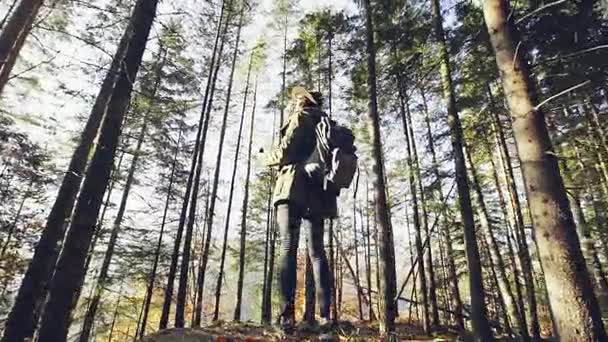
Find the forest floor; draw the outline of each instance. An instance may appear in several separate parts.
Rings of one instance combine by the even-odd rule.
[[[329,339],[319,339],[318,334],[304,331],[304,329],[300,329],[293,335],[285,336],[273,328],[252,323],[218,322],[206,327],[194,329],[170,329],[145,337],[141,342],[179,342],[252,341],[327,341]],[[335,328],[332,341],[380,341],[377,325],[371,325],[367,322],[355,322],[341,321]],[[399,322],[396,327],[396,341],[463,341],[467,339],[455,332],[448,329],[444,331],[435,333],[431,336],[425,336],[420,327]]]

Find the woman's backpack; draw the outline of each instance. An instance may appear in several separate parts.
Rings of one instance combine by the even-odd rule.
[[[316,128],[317,142],[317,149],[319,149],[319,155],[322,156],[325,169],[326,188],[333,188],[337,193],[342,189],[349,188],[354,178],[357,168],[358,160],[354,143],[355,138],[352,130],[344,126],[338,125],[335,121],[331,120],[326,116],[323,116],[318,124]]]

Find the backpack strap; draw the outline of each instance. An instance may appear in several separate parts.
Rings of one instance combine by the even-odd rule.
[[[319,156],[321,160],[325,166],[327,165],[330,157],[330,152],[331,148],[330,144],[331,124],[330,120],[326,115],[322,115],[319,122],[316,126],[315,130],[316,138],[316,148]]]

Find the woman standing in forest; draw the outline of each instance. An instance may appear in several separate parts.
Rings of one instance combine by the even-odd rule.
[[[310,163],[311,157],[315,151],[316,139],[315,128],[322,117],[327,117],[321,108],[323,99],[321,93],[315,92],[310,93],[302,87],[295,87],[292,91],[294,109],[287,122],[280,130],[280,142],[263,158],[266,166],[278,166],[279,168],[273,195],[278,224],[281,236],[281,254],[279,282],[281,311],[278,318],[278,324],[284,333],[292,333],[294,326],[294,310],[297,264],[297,251],[299,239],[300,225],[303,219],[308,235],[308,252],[313,266],[315,285],[320,301],[321,331],[327,330],[330,326],[330,311],[332,278],[323,243],[324,232],[323,219],[337,216],[336,196],[324,191],[322,175],[317,174],[318,163]]]

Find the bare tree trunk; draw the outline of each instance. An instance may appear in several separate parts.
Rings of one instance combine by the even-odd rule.
[[[223,24],[226,1],[222,1],[222,5],[219,18],[213,50],[209,67],[209,73],[203,102],[203,106],[199,120],[197,134],[195,141],[195,145],[192,157],[191,166],[186,186],[186,191],[183,202],[173,251],[165,291],[162,311],[159,326],[161,330],[167,328],[173,298],[174,286],[181,242],[188,211],[188,206],[193,188],[194,181],[201,148],[201,145],[204,145],[205,127],[208,122],[207,107],[211,107],[208,100],[213,97],[218,69],[221,64],[218,60],[221,56],[224,44],[225,28]],[[195,326],[200,325],[200,315],[198,309],[195,318]],[[221,37],[221,42],[218,49],[218,43]],[[197,324],[197,317],[199,320]]]
[[[441,75],[444,101],[446,105],[454,158],[456,178],[465,242],[465,249],[469,274],[469,287],[471,299],[471,317],[473,332],[477,340],[484,341],[489,341],[493,340],[492,332],[487,319],[486,314],[482,273],[474,220],[467,177],[467,173],[463,151],[463,136],[452,81],[449,57],[443,29],[443,21],[439,4],[439,0],[432,0],[432,7],[435,24],[435,35],[440,47],[441,69]]]
[[[499,156],[503,166],[511,205],[515,219],[515,224],[514,229],[517,243],[519,247],[519,257],[522,268],[526,290],[526,298],[528,302],[528,313],[530,320],[533,341],[540,341],[540,329],[537,309],[537,305],[533,275],[534,272],[524,227],[524,221],[521,202],[515,181],[514,173],[504,131],[497,110],[493,110],[493,124],[497,134],[498,144],[500,148]],[[495,107],[491,90],[488,86],[488,92],[490,103]]]
[[[73,297],[77,290],[82,284],[84,277],[84,264],[99,213],[103,195],[107,187],[113,163],[125,113],[130,100],[133,84],[136,79],[152,25],[156,14],[157,0],[138,2],[132,19],[134,29],[124,61],[124,67],[117,82],[108,107],[108,113],[103,122],[99,139],[99,145],[94,154],[83,185],[73,217],[71,227],[64,245],[51,286],[49,298],[42,320],[39,337],[40,341],[54,341],[61,342],[66,340],[68,331],[68,324],[72,310]]]
[[[270,213],[269,239],[268,262],[268,269],[267,280],[265,288],[265,292],[264,296],[265,300],[263,308],[263,319],[264,323],[269,323],[272,319],[272,287],[274,280],[274,272],[276,239],[278,234],[277,230],[275,216],[276,218],[276,213],[271,208]]]
[[[16,60],[25,41],[31,30],[34,21],[43,3],[43,0],[21,0],[19,4],[2,30],[0,34],[0,95],[2,93]]]
[[[380,317],[380,334],[386,336],[395,330],[396,295],[396,282],[394,254],[392,236],[389,220],[384,175],[384,166],[382,162],[382,147],[377,100],[376,77],[376,57],[373,34],[374,30],[372,18],[372,10],[370,0],[363,0],[365,10],[366,26],[366,37],[368,84],[370,94],[367,125],[373,148],[372,159],[372,185],[374,189],[374,199],[376,206],[376,216],[378,223],[379,264],[380,268],[378,273],[382,274],[379,291]]]
[[[337,314],[336,319],[339,320],[341,316],[342,310],[343,296],[344,274],[344,256],[339,254],[338,258],[339,262],[338,263],[338,270],[337,293]],[[337,244],[341,244],[343,238],[342,229],[338,229],[338,235]]]
[[[265,240],[264,268],[262,298],[261,309],[261,322],[265,324],[270,324],[271,318],[269,310],[269,304],[267,304],[270,300],[267,296],[267,287],[271,284],[272,280],[269,281],[269,271],[270,247],[272,240],[273,231],[272,224],[272,170],[269,168],[269,175],[271,179],[269,183],[267,202],[267,210]]]
[[[357,292],[370,308],[374,308],[371,302],[371,298],[372,292],[371,288],[366,288],[369,295],[367,298],[364,294],[364,289],[361,283],[359,278],[357,278],[355,271],[352,265],[346,256],[346,252],[340,241],[337,241],[337,251],[343,259],[346,266],[350,274],[353,279],[353,282],[357,291]],[[375,315],[372,310],[372,317],[375,317]]]
[[[600,120],[598,110],[594,104],[590,96],[586,95],[586,101],[588,102],[588,106],[590,110],[584,110],[587,117],[591,126],[595,132],[595,134],[600,143],[600,147],[603,154],[608,158],[608,139],[606,133],[603,128]]]
[[[101,296],[107,285],[108,279],[108,274],[111,261],[113,257],[118,235],[120,233],[130,191],[133,183],[139,157],[141,153],[141,149],[147,130],[147,118],[144,119],[133,156],[123,192],[120,204],[113,226],[111,234],[95,287],[95,292],[91,301],[86,311],[82,329],[80,333],[79,341],[84,342],[88,341],[90,336],[95,317],[101,298]]]
[[[241,212],[242,212],[240,238],[239,261],[239,272],[237,284],[237,290],[234,320],[241,320],[241,315],[242,299],[245,269],[246,236],[247,230],[247,219],[249,196],[249,184],[251,172],[252,144],[253,144],[254,130],[255,114],[257,103],[257,87],[258,85],[257,74],[253,94],[253,107],[250,120],[249,135],[248,152],[245,182],[244,187],[244,193]],[[251,61],[250,63],[250,70],[251,68]]]
[[[181,263],[179,284],[176,303],[175,326],[179,328],[184,327],[185,322],[184,311],[185,313],[188,277],[188,267],[190,259],[190,249],[196,213],[197,202],[206,140],[213,103],[215,84],[221,64],[219,61],[213,75],[210,91],[206,108],[205,120],[203,128],[195,174],[191,197],[187,224]],[[216,161],[216,167],[208,215],[207,216],[207,226],[206,239],[203,246],[202,269],[203,271],[200,277],[200,286],[204,287],[208,256],[211,239],[211,235],[219,177],[220,166],[226,127],[226,122],[231,93],[231,89],[228,90],[226,101],[226,106],[221,129],[218,154]],[[221,57],[233,10],[230,3],[223,34],[218,53],[218,58],[222,58]],[[199,316],[195,315],[195,322],[196,326],[200,325]],[[230,80],[230,88],[232,84],[232,74]]]
[[[79,339],[81,342],[85,342],[89,340],[90,335],[98,306],[103,292],[107,284],[109,267],[112,260],[117,239],[120,232],[130,192],[134,179],[137,166],[141,153],[141,149],[147,133],[148,117],[149,114],[144,114],[144,116],[131,163],[126,180],[120,204],[113,226],[104,259],[98,277],[94,296],[88,306]],[[161,74],[165,61],[165,53],[161,46],[160,56],[161,60],[156,64],[153,88],[146,95],[153,104],[155,102],[157,91],[160,86],[162,74]],[[79,298],[75,298],[75,303]]]
[[[558,338],[565,341],[584,340],[608,340],[602,321],[598,303],[593,293],[593,286],[586,268],[575,226],[556,158],[551,152],[552,148],[542,110],[534,106],[535,99],[534,86],[529,76],[527,65],[521,55],[516,53],[517,38],[514,24],[507,19],[509,11],[507,0],[485,0],[483,8],[486,22],[503,82],[504,93],[512,115],[514,136],[521,161],[532,219],[535,225],[535,234],[543,267],[552,310],[556,322]]]
[[[103,235],[105,217],[108,209],[111,203],[111,196],[114,188],[120,177],[120,169],[124,158],[125,152],[123,151],[120,156],[115,168],[110,176],[111,182],[107,191],[106,195],[106,199],[99,219],[97,223],[95,233],[92,240],[84,267],[85,273],[88,273],[89,268],[91,262],[94,255],[94,251],[98,241]],[[80,297],[80,293],[74,297]],[[83,289],[79,289],[79,293],[80,291]]]
[[[597,163],[596,168],[598,169],[598,173],[602,176],[602,181],[604,196],[608,198],[608,165],[607,165],[603,156],[599,151],[596,152],[597,158]]]
[[[449,281],[448,272],[445,257],[444,248],[444,244],[443,239],[441,233],[439,236],[439,249],[441,265],[443,281],[442,287],[443,291],[443,304],[448,308],[444,313],[444,319],[447,325],[450,321],[450,313],[447,311],[452,311],[450,297],[448,293],[450,288]]]
[[[400,112],[406,143],[407,160],[410,195],[412,200],[412,205],[415,234],[415,244],[417,259],[421,261],[418,262],[419,284],[422,297],[422,302],[423,324],[424,332],[428,335],[431,331],[431,324],[429,314],[429,307],[428,292],[426,280],[426,276],[424,258],[424,251],[422,247],[422,231],[416,183],[415,179],[417,171],[415,168],[413,159],[411,130],[408,126],[408,121],[406,117],[406,106],[409,112],[409,104],[404,95],[400,78],[398,78],[397,85],[399,93],[400,105]]]
[[[597,283],[598,287],[599,293],[606,294],[608,293],[608,283],[604,274],[603,273],[601,264],[595,244],[595,241],[592,236],[590,227],[584,214],[580,198],[575,192],[572,197],[571,203],[573,208],[574,216],[576,217],[577,225],[580,236],[582,250],[588,264],[588,268],[593,271],[593,275],[594,283]]]
[[[85,126],[81,134],[79,142],[71,157],[69,166],[65,174],[50,212],[47,221],[22,281],[14,304],[8,317],[2,339],[3,342],[14,341],[20,341],[27,337],[32,337],[45,299],[47,291],[60,250],[59,243],[65,237],[66,223],[72,212],[85,170],[90,152],[112,95],[134,28],[133,24],[129,23],[119,43],[111,64],[101,86]],[[132,17],[136,16],[137,5],[133,11]]]
[[[196,297],[194,308],[194,316],[191,323],[191,326],[197,326],[197,319],[199,325],[202,318],[203,310],[203,299],[204,285],[202,282],[202,277],[204,272],[202,269],[203,265],[202,260],[203,255],[202,250],[199,257],[198,271],[197,273],[196,284],[197,288]],[[208,179],[206,183],[205,196],[205,212],[203,216],[203,220],[202,233],[201,241],[205,241],[207,224],[207,218],[209,214],[210,192],[210,180]]]
[[[7,10],[2,20],[1,22],[0,20],[0,29],[4,28],[4,26],[11,14],[12,14],[13,10],[16,6],[19,1],[20,0],[13,0],[13,1],[10,6]]]
[[[442,213],[442,229],[441,234],[444,240],[446,248],[446,255],[449,278],[450,295],[454,308],[454,312],[459,313],[454,317],[459,328],[464,329],[464,320],[462,316],[463,304],[460,295],[457,272],[454,260],[454,255],[452,244],[450,237],[451,234],[449,229],[450,225],[446,212]],[[430,123],[430,117],[426,97],[424,91],[420,89],[421,96],[423,101],[423,108],[425,115],[425,120],[429,142],[429,146],[431,153],[433,167],[433,172],[438,183],[437,189],[438,199],[441,203],[445,203],[445,199],[442,188],[442,179],[439,170],[434,140]],[[442,210],[447,211],[447,206]]]
[[[283,41],[282,72],[282,78],[280,100],[280,110],[279,127],[283,126],[285,106],[286,76],[287,51],[287,43],[288,37],[287,39],[288,29],[288,14],[285,14],[285,24],[283,36]]]
[[[4,62],[0,62],[0,96],[4,89],[7,84],[14,76],[14,74],[11,78],[11,73],[13,69],[16,64],[19,57],[19,53],[25,44],[26,40],[33,28],[34,21],[35,17],[31,17],[27,22],[25,28],[24,26],[23,31],[17,39],[13,46],[12,51]]]
[[[207,264],[209,256],[213,225],[213,221],[218,189],[222,155],[231,96],[235,60],[238,49],[238,41],[240,38],[241,21],[237,35],[237,46],[233,59],[229,83],[218,145],[219,147],[216,159],[216,166],[214,174],[214,178],[210,196],[209,211],[206,218],[206,226],[205,240],[203,244],[201,267],[202,272],[199,276],[199,286],[204,288]],[[186,262],[189,258],[189,253],[184,247],[184,252],[182,258],[182,270],[180,274],[180,281],[176,309],[176,327],[183,327],[184,323],[184,315],[186,298],[187,276],[187,264]],[[197,168],[189,217],[188,226],[185,244],[189,244],[188,236],[191,239],[195,217],[198,188],[203,161],[204,143],[201,146]],[[203,142],[206,142],[206,135],[211,112],[213,98],[211,93],[209,101],[203,134]],[[230,11],[229,16],[226,22],[225,32],[227,31],[230,20]],[[216,77],[220,64],[218,64],[215,75]],[[195,318],[197,326],[201,322]],[[223,40],[219,50],[222,51]]]
[[[358,283],[360,278],[359,268],[359,244],[357,232],[356,205],[356,193],[354,193],[353,200],[353,216],[352,220],[353,224],[354,242],[355,264],[355,276]],[[359,316],[359,320],[363,320],[362,294],[359,290],[357,293],[357,300]],[[355,184],[355,190],[358,186],[358,184]]]
[[[329,256],[328,260],[329,264],[330,272],[332,276],[331,287],[331,299],[332,297],[330,312],[330,317],[333,319],[337,319],[336,282],[336,266],[334,240],[334,223],[333,219],[328,219],[329,224],[328,231],[329,237],[328,242]]]
[[[372,288],[371,273],[372,275],[371,259],[372,255],[371,250],[371,242],[370,223],[369,214],[370,216],[369,197],[369,192],[368,177],[366,177],[366,207],[365,205],[366,213],[366,230],[365,234],[366,248],[366,277],[367,287],[370,291]],[[376,320],[373,309],[373,300],[371,292],[368,292],[369,301],[369,305],[368,309],[370,322],[372,322]]]
[[[525,329],[520,329],[522,335],[522,339],[530,339],[525,312],[526,308],[524,303],[523,292],[520,281],[520,272],[517,266],[516,258],[511,236],[511,223],[509,218],[509,214],[507,210],[507,206],[494,160],[491,156],[490,161],[492,169],[493,179],[498,195],[499,205],[502,209],[502,213],[506,226],[507,247],[510,263],[511,261],[513,276],[513,281],[517,298],[517,302],[518,314],[521,320],[521,326],[526,327]],[[492,150],[487,144],[486,146],[487,152],[492,156]]]
[[[486,287],[490,289],[491,296],[487,301],[492,300],[493,308],[495,315],[494,320],[499,323],[502,318],[505,329],[509,336],[513,336],[513,332],[507,312],[506,305],[503,293],[500,288],[498,276],[494,267],[495,263],[494,259],[487,242],[485,239],[480,239],[480,243],[483,257],[488,261],[487,266],[491,275],[490,279],[487,277],[483,277],[486,281]]]
[[[118,297],[114,306],[114,311],[112,317],[112,321],[110,325],[109,335],[108,338],[108,342],[112,342],[113,332],[114,334],[114,328],[119,315],[119,310],[120,304],[122,297],[122,292],[124,285],[124,280],[121,282],[118,294]]]
[[[232,201],[234,193],[234,188],[236,177],[236,173],[238,166],[238,162],[242,135],[247,94],[247,88],[245,92],[242,114],[240,121],[236,144],[236,148],[234,160],[226,214],[223,240],[219,271],[215,295],[215,306],[213,318],[214,322],[219,319],[219,310],[221,295],[222,281],[224,276],[225,260],[226,252],[228,241],[228,234],[230,222],[230,217],[232,206]],[[231,95],[232,87],[232,83],[234,75],[240,42],[241,29],[243,25],[245,5],[242,6],[232,62],[232,65],[228,88],[228,99],[226,103],[225,114],[224,120],[227,120],[227,116],[229,109],[229,99]],[[249,84],[249,72],[248,74],[246,83]],[[249,70],[251,70],[251,59],[250,64]],[[223,141],[222,136],[219,141]],[[219,170],[219,163],[217,167]]]
[[[416,139],[413,127],[412,116],[410,110],[409,103],[406,103],[407,115],[409,134],[411,141],[413,156],[413,163],[416,179],[420,193],[420,198],[425,235],[429,245],[426,261],[426,270],[428,270],[429,278],[429,300],[431,308],[431,326],[435,328],[439,327],[439,313],[437,305],[436,288],[435,273],[433,263],[433,253],[431,235],[429,231],[427,207],[422,180],[416,143]]]
[[[585,217],[580,198],[579,191],[573,191],[574,213],[577,220],[577,225],[581,234],[583,253],[587,258],[599,287],[600,292],[604,295],[608,295],[608,280],[602,266],[592,233],[591,228],[588,221]],[[579,153],[578,148],[574,147],[578,169],[584,175],[583,182],[583,187],[588,190],[586,198],[591,204],[598,217],[596,229],[601,238],[605,240],[606,234],[603,219],[603,214],[597,212],[606,212],[604,210],[595,198],[593,187],[595,186],[589,184],[589,180],[593,179],[591,168],[587,168],[583,165],[582,158]]]
[[[488,246],[488,254],[492,261],[490,265],[492,273],[495,273],[496,281],[500,290],[501,301],[508,307],[510,315],[512,321],[516,323],[522,340],[529,341],[529,335],[527,330],[527,326],[520,315],[516,299],[508,280],[506,265],[502,256],[499,244],[496,238],[495,229],[493,225],[487,208],[485,204],[485,200],[480,181],[475,164],[472,158],[470,148],[465,149],[469,164],[469,168],[471,172],[473,187],[477,196],[479,218],[484,231],[486,245]],[[508,302],[504,301],[505,296]]]
[[[182,137],[183,127],[180,127],[178,138],[173,159],[165,203],[158,240],[156,247],[152,268],[149,275],[145,298],[142,310],[142,317],[140,327],[136,333],[136,335],[139,339],[143,339],[147,326],[147,320],[149,313],[156,277],[159,262],[167,216],[171,199],[176,168],[177,158],[179,153],[180,145]]]

